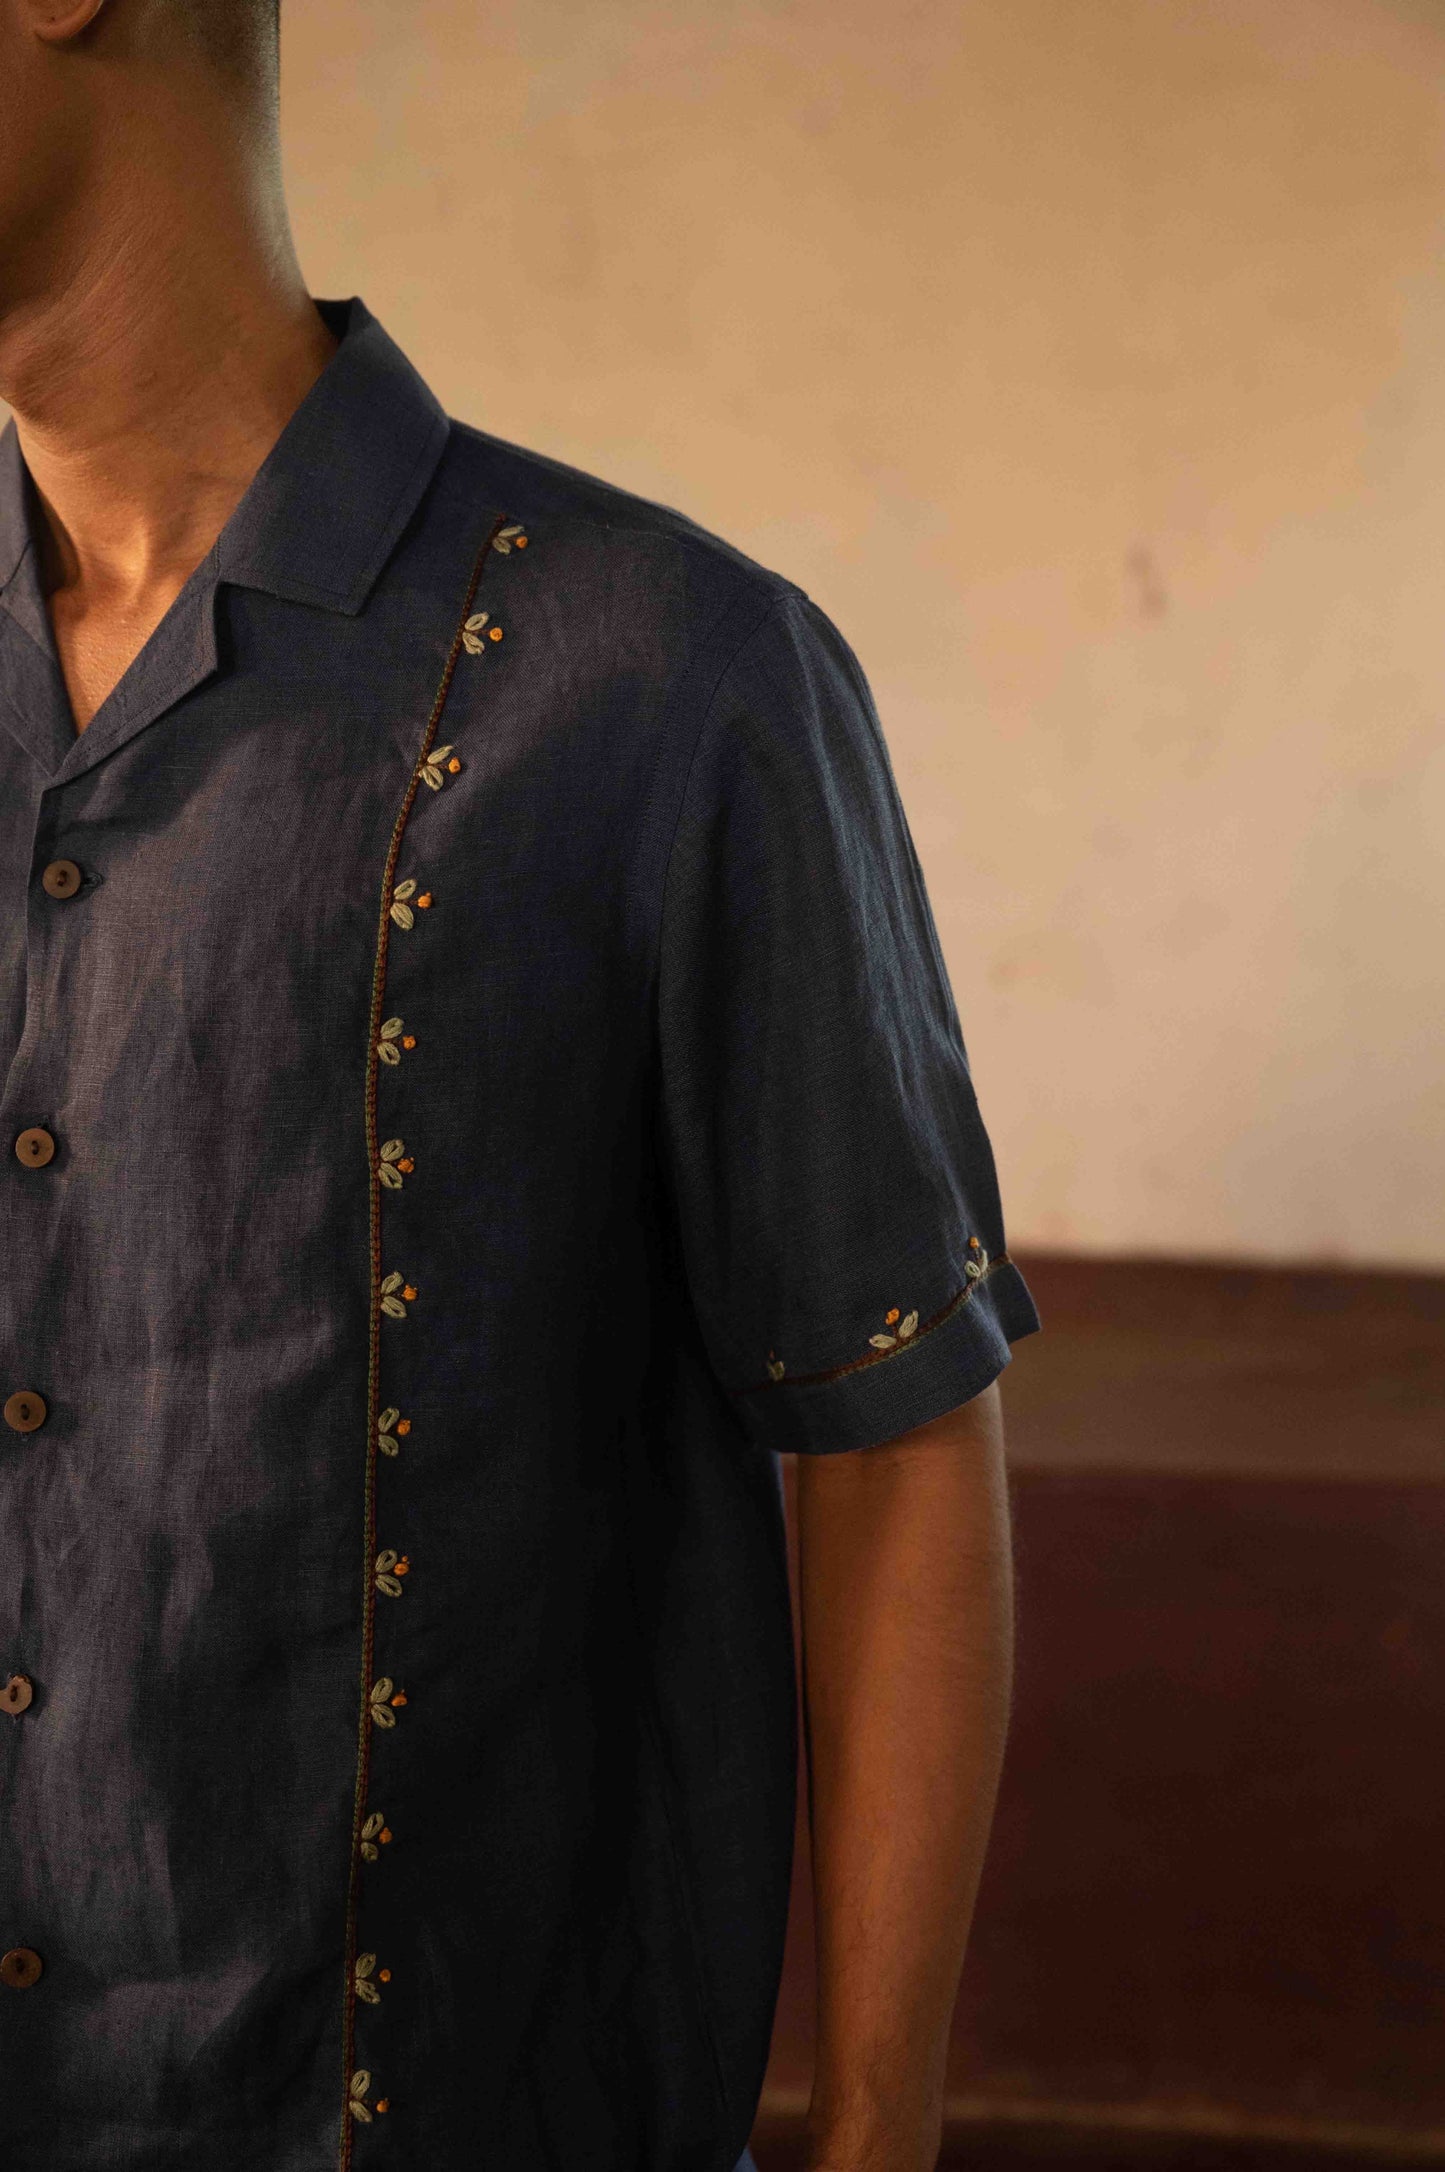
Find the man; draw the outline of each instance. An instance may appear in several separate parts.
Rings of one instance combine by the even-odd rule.
[[[7,1137],[0,1317],[0,2135],[9,2172],[320,2172],[324,2166],[727,2172],[745,2149],[766,2055],[786,1907],[794,1768],[792,1648],[776,1452],[795,1451],[821,1991],[813,2172],[925,2172],[937,2153],[946,2030],[989,1818],[1005,1720],[1010,1601],[995,1378],[1035,1314],[1013,1266],[922,882],[857,665],[806,597],[675,516],[451,422],[361,303],[312,303],[289,243],[275,137],[275,0],[0,0],[0,388],[17,418],[0,449],[0,1028]]]

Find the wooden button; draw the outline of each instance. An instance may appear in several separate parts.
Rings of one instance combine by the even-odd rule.
[[[12,1989],[21,1990],[34,1986],[42,1973],[43,1964],[39,1955],[30,1948],[14,1948],[0,1956],[0,1982]]]
[[[33,1702],[34,1690],[31,1680],[22,1674],[12,1674],[0,1690],[0,1708],[12,1715],[18,1715],[28,1709]]]
[[[47,1406],[43,1398],[32,1391],[17,1391],[4,1402],[2,1414],[7,1425],[18,1432],[28,1432],[36,1429],[44,1423],[47,1415]]]
[[[47,865],[42,872],[42,887],[51,898],[63,899],[73,897],[81,886],[82,876],[79,866],[71,860],[61,859]]]
[[[56,1151],[56,1142],[52,1135],[42,1127],[32,1127],[23,1131],[16,1139],[15,1150],[18,1159],[28,1167],[42,1168],[53,1159]]]

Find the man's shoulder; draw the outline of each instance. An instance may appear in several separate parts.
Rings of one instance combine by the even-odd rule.
[[[640,578],[677,584],[698,601],[707,593],[767,610],[768,606],[805,598],[797,585],[674,508],[649,499],[543,453],[507,441],[453,418],[445,461],[452,482],[524,526],[545,529],[550,543],[569,544],[569,572],[581,575],[589,563],[610,582],[634,569]]]

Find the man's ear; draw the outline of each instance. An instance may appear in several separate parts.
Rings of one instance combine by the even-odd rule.
[[[89,27],[107,4],[107,0],[20,0],[18,12],[27,23],[32,35],[45,44],[58,45],[75,39]]]

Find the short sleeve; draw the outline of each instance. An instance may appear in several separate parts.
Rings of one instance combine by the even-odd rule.
[[[753,1440],[778,1451],[835,1452],[885,1441],[980,1394],[1009,1361],[1009,1344],[1040,1325],[1024,1280],[1007,1256],[997,1182],[928,899],[874,707],[857,661],[831,623],[803,596],[779,603],[728,666],[701,725],[673,839],[663,902],[657,994],[663,1149],[689,1297],[712,1368]]]

